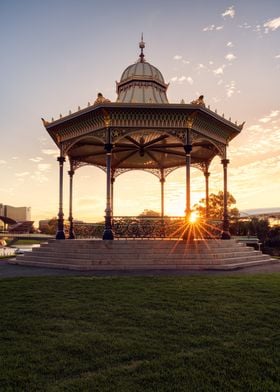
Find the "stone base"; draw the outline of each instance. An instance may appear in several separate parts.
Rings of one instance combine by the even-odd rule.
[[[233,269],[276,261],[263,253],[231,239],[226,241],[220,240],[195,240],[188,242],[181,240],[116,240],[112,241],[92,240],[69,240],[65,241],[53,240],[23,255],[19,255],[8,263],[15,264],[53,268],[58,268],[78,270],[132,270],[191,269]]]

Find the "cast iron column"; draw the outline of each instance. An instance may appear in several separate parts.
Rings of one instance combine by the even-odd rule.
[[[228,202],[227,198],[228,194],[227,187],[227,165],[229,164],[229,160],[227,159],[222,159],[221,162],[223,165],[224,186],[223,215],[223,230],[221,238],[224,239],[230,239],[231,237],[229,231],[229,225],[228,206]]]
[[[61,155],[56,159],[59,163],[59,208],[58,217],[57,228],[56,239],[58,240],[65,239],[64,226],[64,221],[63,216],[64,218],[63,209],[63,165],[65,161],[65,157]]]
[[[72,213],[73,199],[73,179],[74,171],[71,166],[71,170],[69,172],[68,170],[69,178],[69,217],[68,219],[70,224],[69,227],[69,239],[75,239],[75,237],[73,225],[73,217]]]
[[[160,235],[161,237],[165,237],[165,229],[164,212],[164,188],[165,178],[164,169],[161,169],[161,175],[160,179],[161,187],[161,226]]]
[[[111,143],[111,133],[109,127],[107,130],[107,142],[104,147],[106,152],[106,171],[107,175],[106,188],[106,199],[105,222],[105,229],[103,235],[103,240],[112,240],[114,239],[114,235],[112,229],[112,210],[111,187],[111,166],[112,150],[113,146]]]
[[[191,209],[190,205],[191,201],[190,180],[191,157],[192,146],[190,143],[190,131],[191,130],[187,129],[186,140],[186,144],[184,145],[184,149],[186,153],[186,212],[186,217],[188,221],[189,221],[191,213]]]
[[[205,180],[205,218],[208,219],[209,217],[209,178],[210,174],[207,169],[207,171],[204,172]]]
[[[115,177],[113,176],[113,172],[111,175],[111,203],[112,217],[113,219],[114,213],[114,187]]]
[[[165,180],[164,169],[161,169],[161,176],[160,180],[161,186],[161,217],[163,220],[164,216],[164,186]]]
[[[185,212],[186,216],[186,230],[184,231],[183,238],[184,239],[189,241],[194,239],[194,235],[191,225],[190,227],[191,205],[191,188],[190,177],[191,159],[191,155],[192,147],[190,139],[190,130],[188,127],[186,134],[186,136],[184,148],[186,155],[186,208]]]

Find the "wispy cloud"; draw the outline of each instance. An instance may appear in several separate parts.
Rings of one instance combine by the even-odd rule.
[[[279,54],[275,56],[276,59],[280,58],[280,54]]]
[[[213,70],[213,73],[216,75],[222,75],[224,72],[225,65],[223,65],[217,68],[218,69]]]
[[[237,58],[234,54],[230,53],[228,53],[225,57],[226,60],[231,61],[235,60]]]
[[[58,150],[54,149],[43,149],[40,151],[44,154],[49,155],[55,155],[55,156],[59,154]]]
[[[0,160],[0,164],[3,165],[7,163],[5,160]]]
[[[48,177],[46,177],[46,176],[43,172],[39,171],[35,171],[31,176],[31,179],[36,182],[43,183],[48,182]]]
[[[205,67],[205,65],[201,63],[199,63],[197,67],[198,70],[206,68]]]
[[[194,81],[193,81],[192,77],[188,76],[187,78],[187,82],[191,85],[193,85]]]
[[[25,177],[31,174],[29,173],[31,172],[21,172],[19,173],[15,173],[15,176],[19,178],[21,177]]]
[[[280,27],[280,17],[277,17],[279,18],[272,19],[268,21],[263,25],[265,29],[265,33],[267,33],[271,31],[274,31]]]
[[[225,10],[225,12],[221,14],[224,18],[227,17],[234,18],[235,14],[235,11],[234,6],[230,6],[229,8]]]
[[[187,77],[184,75],[183,75],[179,77],[177,76],[175,76],[170,79],[172,82],[176,82],[181,83],[187,80]]]
[[[233,47],[234,46],[232,42],[230,41],[228,42],[227,42],[226,46],[229,47]]]
[[[235,81],[231,81],[230,83],[226,85],[226,93],[228,98],[229,98],[235,93],[236,89],[236,83]]]
[[[210,25],[206,27],[205,26],[202,30],[203,32],[210,31],[217,31],[222,30],[224,26],[223,25],[217,26],[213,24],[211,25]]]
[[[238,25],[239,28],[246,29],[250,29],[253,27],[246,22],[241,25]]]
[[[49,171],[52,165],[51,164],[43,163],[39,163],[37,167],[38,167],[38,170],[42,172]]]
[[[43,158],[41,157],[37,157],[33,158],[28,159],[33,162],[37,163],[43,160]]]
[[[272,118],[274,118],[278,116],[280,112],[279,110],[272,110],[269,115],[266,116],[260,119],[259,118],[259,122],[264,123],[264,124],[270,122]]]
[[[176,60],[182,60],[183,56],[179,55],[174,55],[173,59]]]

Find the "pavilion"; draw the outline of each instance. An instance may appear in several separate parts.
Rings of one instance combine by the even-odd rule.
[[[200,169],[205,179],[206,219],[208,209],[210,165],[214,157],[219,156],[221,159],[223,174],[224,208],[221,239],[230,239],[227,205],[227,172],[229,161],[227,157],[227,148],[230,141],[239,134],[243,127],[224,118],[206,107],[202,100],[186,104],[169,103],[167,96],[168,83],[166,84],[162,74],[157,68],[145,60],[144,49],[146,45],[141,38],[139,60],[127,67],[122,74],[120,81],[116,83],[117,97],[116,102],[111,102],[100,93],[92,106],[89,102],[87,107],[76,112],[49,122],[42,119],[46,130],[59,148],[60,154],[57,159],[59,164],[59,203],[57,239],[65,239],[63,201],[63,167],[67,156],[70,163],[69,177],[70,185],[69,221],[70,222],[69,239],[75,238],[73,225],[72,202],[74,174],[78,168],[87,165],[97,166],[106,172],[106,199],[104,240],[114,240],[113,221],[113,200],[114,182],[117,176],[131,170],[143,170],[151,173],[159,178],[161,185],[161,217],[164,218],[164,182],[169,173],[181,167],[186,167],[186,219],[189,219],[191,212],[191,181],[190,170],[191,166]]]

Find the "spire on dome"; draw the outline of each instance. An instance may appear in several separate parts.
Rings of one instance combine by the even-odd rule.
[[[139,47],[141,50],[141,52],[139,56],[140,57],[140,61],[142,64],[145,60],[144,59],[145,54],[144,56],[143,50],[145,47],[145,42],[143,40],[143,32],[141,35],[141,41],[139,43]]]

